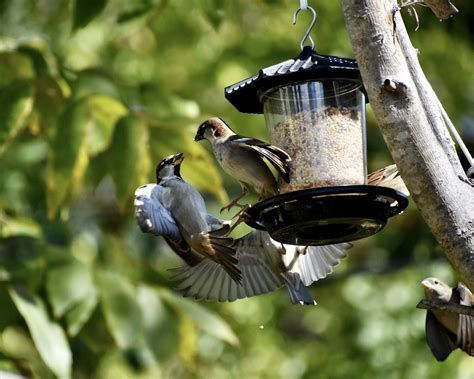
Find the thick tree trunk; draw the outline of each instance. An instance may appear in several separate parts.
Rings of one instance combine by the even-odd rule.
[[[416,53],[410,43],[400,12],[394,12],[395,0],[342,0],[343,10],[347,29],[371,104],[388,147],[411,194],[424,219],[443,249],[452,266],[470,289],[474,290],[474,189],[462,169],[454,149],[454,145],[444,125],[441,107],[437,98],[419,66]]]

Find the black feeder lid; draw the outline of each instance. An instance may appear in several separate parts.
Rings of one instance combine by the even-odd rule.
[[[259,97],[259,93],[266,90],[294,83],[328,79],[342,79],[358,81],[362,84],[362,81],[356,60],[352,59],[333,56],[320,55],[309,46],[305,46],[299,56],[282,62],[260,70],[258,74],[225,88],[225,96],[230,103],[240,112],[245,113],[252,113],[263,114],[263,105],[260,101]],[[365,90],[362,86],[362,91],[366,94]]]
[[[270,198],[253,205],[245,212],[244,219],[247,224],[254,228],[268,231],[272,238],[279,242],[287,244],[311,246],[339,243],[365,238],[382,230],[387,222],[388,218],[400,213],[408,206],[408,198],[400,192],[386,187],[367,185],[351,185],[349,186],[339,186],[315,188],[287,193]]]

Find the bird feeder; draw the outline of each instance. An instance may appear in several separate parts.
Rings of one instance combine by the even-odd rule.
[[[365,106],[367,99],[356,60],[318,54],[314,49],[314,43],[309,34],[316,18],[316,12],[308,6],[313,15],[313,20],[301,43],[301,52],[299,56],[260,70],[258,74],[225,88],[225,96],[240,112],[264,114],[271,143],[285,150],[291,156],[289,184],[279,179],[280,194],[253,205],[247,212],[247,223],[256,228],[267,230],[274,239],[283,243],[303,245],[320,245],[360,239],[378,232],[385,226],[388,218],[401,212],[408,204],[406,197],[399,192],[389,188],[367,185],[366,133],[365,128]],[[312,46],[303,45],[308,37]],[[294,13],[293,24],[299,11],[301,7]]]

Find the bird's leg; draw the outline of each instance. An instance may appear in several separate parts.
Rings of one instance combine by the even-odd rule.
[[[245,186],[243,186],[243,192],[237,197],[233,199],[230,203],[225,206],[221,208],[220,213],[221,213],[225,210],[231,211],[230,210],[231,208],[235,206],[239,206],[239,207],[243,208],[246,206],[239,204],[238,205],[238,201],[249,193],[249,191],[247,187]]]
[[[295,264],[300,254],[299,250],[297,249],[296,249],[293,259],[291,261],[287,266],[287,270],[291,270]]]
[[[250,205],[244,205],[240,211],[235,214],[232,218],[233,219],[237,218],[233,225],[231,225],[229,232],[226,234],[230,234],[237,226],[243,222],[246,222],[248,219],[248,215],[246,212],[250,207]]]

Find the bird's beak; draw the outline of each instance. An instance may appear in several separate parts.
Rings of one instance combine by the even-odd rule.
[[[199,141],[204,139],[204,128],[201,128],[202,125],[201,125],[198,130],[194,138],[194,141]]]
[[[179,153],[175,155],[174,154],[172,164],[175,166],[180,165],[184,159],[184,155],[183,153]]]
[[[432,285],[430,281],[426,279],[421,282],[421,283],[423,287],[427,290],[431,292],[433,288],[432,289]]]

